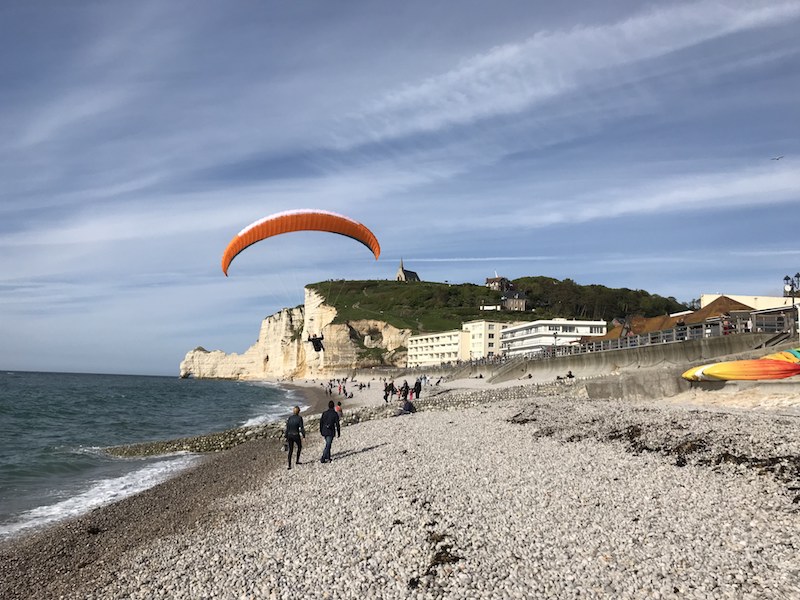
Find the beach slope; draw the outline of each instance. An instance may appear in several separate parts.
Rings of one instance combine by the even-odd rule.
[[[2,597],[23,597],[35,587],[38,597],[97,598],[253,597],[366,598],[546,598],[561,597],[606,598],[800,597],[800,563],[797,544],[800,437],[797,418],[772,411],[708,410],[659,402],[587,401],[566,385],[561,391],[530,386],[499,389],[455,390],[423,399],[418,414],[349,424],[334,443],[334,462],[320,465],[321,439],[310,431],[303,464],[289,472],[275,440],[252,441],[213,458],[196,470],[115,507],[108,507],[5,550],[2,555]],[[26,572],[35,585],[20,582]]]

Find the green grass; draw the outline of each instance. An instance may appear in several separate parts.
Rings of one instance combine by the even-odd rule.
[[[540,317],[531,313],[488,312],[479,310],[481,304],[499,304],[500,294],[485,287],[472,284],[448,284],[428,282],[407,283],[392,281],[369,280],[365,281],[334,281],[314,283],[307,286],[325,297],[328,304],[336,308],[337,316],[334,323],[369,319],[383,321],[398,328],[410,329],[415,333],[430,332],[459,329],[464,321],[483,319],[498,321],[532,320]]]
[[[684,310],[686,306],[671,297],[666,298],[640,290],[616,289],[598,285],[580,285],[569,279],[561,280],[545,277],[525,277],[515,280],[516,288],[528,294],[531,310],[524,312],[509,312],[481,311],[479,306],[500,304],[501,293],[473,284],[452,284],[429,282],[402,282],[382,280],[354,281],[337,280],[314,283],[307,286],[321,294],[338,311],[334,323],[342,323],[359,320],[378,320],[402,329],[410,329],[414,334],[460,329],[463,322],[482,319],[501,322],[526,321],[558,317],[609,321],[614,318],[637,314],[647,317]]]

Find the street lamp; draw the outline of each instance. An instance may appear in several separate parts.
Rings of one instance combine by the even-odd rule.
[[[795,302],[796,293],[800,290],[800,272],[793,277],[786,275],[784,278],[784,297],[791,297],[792,300],[791,311],[792,324],[791,329],[792,334],[795,334],[797,321],[796,314],[797,308]]]
[[[784,278],[784,297],[792,297],[794,301],[794,299],[797,291],[800,290],[800,273],[796,273],[794,277],[786,276]]]

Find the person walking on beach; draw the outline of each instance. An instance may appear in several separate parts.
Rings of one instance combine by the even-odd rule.
[[[341,401],[338,401],[336,406],[335,409],[341,419],[343,415],[342,406],[342,405]]]
[[[331,399],[328,404],[328,410],[322,413],[320,420],[320,433],[325,439],[325,446],[320,463],[326,463],[331,461],[331,447],[333,442],[334,434],[340,438],[340,422],[339,415],[334,408],[334,403]]]
[[[396,393],[396,389],[393,382],[387,382],[384,389],[384,402],[388,404],[388,399],[391,394],[392,397]]]
[[[288,446],[288,469],[292,469],[292,458],[294,447],[297,444],[296,465],[300,465],[300,456],[302,448],[301,434],[305,438],[305,432],[303,420],[299,414],[301,409],[297,406],[293,406],[293,413],[288,419],[286,424],[285,435]]]
[[[419,401],[420,397],[422,386],[421,380],[418,378],[415,383],[413,388],[414,394],[415,395],[411,398],[415,397]]]

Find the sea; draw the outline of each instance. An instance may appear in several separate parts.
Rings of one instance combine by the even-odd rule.
[[[144,458],[122,458],[109,456],[103,449],[111,446],[192,436],[285,419],[295,404],[302,406],[303,397],[295,390],[288,390],[272,383],[192,379],[172,377],[24,372],[0,372],[0,542],[58,521],[83,514],[97,507],[137,493],[161,482],[188,468],[200,458],[197,454],[180,453]]]

